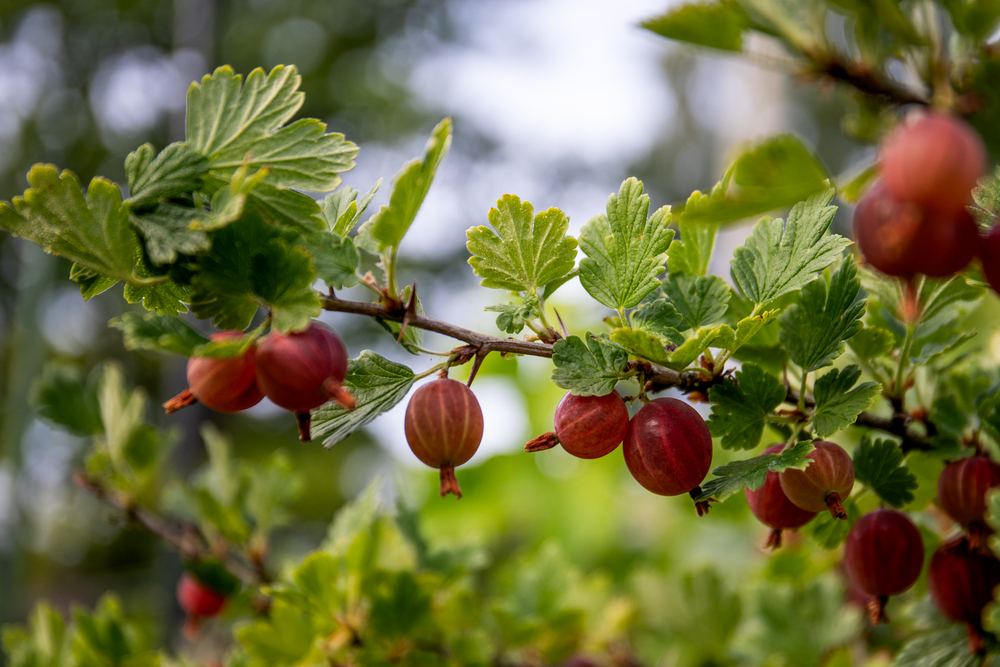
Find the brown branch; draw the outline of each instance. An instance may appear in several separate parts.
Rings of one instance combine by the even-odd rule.
[[[924,106],[929,104],[928,100],[908,89],[886,79],[863,62],[855,61],[842,61],[831,55],[824,58],[816,60],[816,69],[811,73],[823,75],[852,86],[859,91],[870,96],[882,98],[891,103],[899,105],[916,104]]]
[[[131,523],[155,535],[173,547],[186,559],[195,561],[220,560],[229,572],[247,584],[256,585],[270,583],[271,579],[261,563],[256,566],[248,564],[229,550],[221,556],[211,549],[206,538],[196,525],[168,520],[135,503],[125,502],[119,495],[108,489],[99,481],[78,470],[73,476],[73,480],[76,485],[122,512]]]
[[[419,314],[407,317],[408,325],[439,333],[465,342],[476,350],[475,357],[480,360],[492,351],[552,358],[552,345],[548,343],[524,341],[487,335]],[[655,392],[670,388],[676,388],[686,393],[698,392],[707,396],[709,389],[723,381],[724,374],[709,377],[697,371],[678,371],[642,362],[648,391]],[[881,430],[901,438],[903,451],[920,450],[929,450],[933,448],[928,438],[913,432],[908,427],[910,420],[908,415],[885,419],[863,411],[857,418],[855,425]],[[363,315],[401,323],[406,314],[405,308],[391,309],[379,304],[344,300],[331,295],[320,295],[325,310]],[[798,404],[798,392],[789,388],[786,401],[794,406]],[[815,404],[813,397],[807,395],[805,403],[812,408]],[[474,356],[467,351],[464,357],[466,361]]]

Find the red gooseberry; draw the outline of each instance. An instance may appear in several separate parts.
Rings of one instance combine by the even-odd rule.
[[[868,604],[872,622],[876,624],[886,620],[884,609],[888,596],[900,594],[910,588],[918,579],[923,565],[924,555],[923,541],[917,528],[905,515],[895,510],[882,508],[870,512],[857,521],[849,533],[845,544],[844,565],[850,577],[862,590],[876,598]]]
[[[1000,562],[990,553],[983,553],[972,550],[964,538],[942,545],[935,553],[931,560],[928,576],[928,586],[932,599],[943,614],[953,620],[968,624],[970,644],[972,651],[979,654],[984,648],[982,614],[985,607],[993,598],[993,591],[1000,583]]]
[[[616,390],[604,396],[578,396],[571,393],[566,394],[557,408],[554,419],[555,430],[530,441],[525,446],[525,452],[535,452],[545,450],[560,444],[569,453],[582,459],[593,459],[602,457],[615,450],[625,437],[629,422],[628,408]]]
[[[769,470],[762,486],[754,491],[748,487],[744,489],[745,496],[752,512],[759,521],[772,529],[765,546],[776,549],[781,546],[782,531],[798,528],[806,524],[816,516],[817,512],[803,510],[791,502],[781,488],[779,473]],[[784,449],[784,444],[779,443],[764,450],[761,454],[778,454]]]
[[[295,413],[299,422],[300,440],[310,441],[310,411],[332,399],[349,409],[354,407],[353,397],[342,386],[348,367],[347,351],[339,337],[331,329],[312,321],[304,331],[285,334],[275,330],[263,339],[258,348],[256,358],[258,384],[265,395],[276,404]]]
[[[789,469],[779,473],[780,486],[789,500],[799,508],[812,512],[820,512],[828,509],[835,518],[846,519],[847,514],[841,501],[850,494],[854,484],[854,468],[852,460],[846,451],[838,445],[823,441],[813,442],[815,449],[806,457],[813,460],[805,470]]]
[[[263,395],[257,384],[255,365],[256,344],[251,343],[244,352],[236,356],[224,358],[193,356],[187,361],[187,379],[189,388],[162,405],[168,414],[197,402],[218,412],[233,413],[252,407],[262,400]],[[241,331],[223,331],[210,335],[210,341],[230,341],[247,336]]]
[[[882,143],[880,161],[882,175],[888,189],[896,198],[943,210],[957,210],[964,206],[970,198],[970,193],[987,169],[987,155],[985,146],[979,134],[965,121],[953,115],[937,112],[933,112],[910,117]]]
[[[482,439],[484,427],[482,411],[474,393],[463,383],[444,377],[423,385],[415,391],[406,409],[404,427],[406,438],[411,449],[420,461],[431,467],[440,469],[440,493],[442,498],[451,492],[461,499],[462,494],[454,473],[454,468],[467,462],[476,452]]]
[[[221,593],[209,587],[189,572],[184,572],[179,580],[176,589],[176,595],[179,604],[188,617],[184,632],[190,636],[197,635],[201,620],[218,615],[225,606],[227,598]]]
[[[947,464],[938,479],[938,500],[941,507],[952,519],[968,529],[970,542],[973,549],[979,549],[982,535],[988,530],[984,523],[984,515],[986,511],[986,495],[989,490],[1000,485],[1000,466],[984,456],[973,456]]]
[[[701,493],[700,485],[711,467],[712,453],[712,438],[705,421],[695,409],[683,401],[672,398],[659,398],[645,404],[631,419],[625,438],[623,448],[626,464],[633,477],[646,489],[660,495],[673,496],[688,493],[695,499]],[[695,501],[699,516],[708,511],[708,503]]]

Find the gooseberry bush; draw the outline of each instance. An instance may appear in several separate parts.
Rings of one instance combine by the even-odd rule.
[[[304,100],[293,65],[239,75],[222,66],[188,89],[185,140],[161,148],[143,144],[125,159],[126,184],[95,178],[83,190],[74,173],[39,164],[28,173],[29,190],[0,207],[0,227],[70,261],[84,301],[113,288],[138,307],[110,321],[128,350],[188,356],[188,389],[163,405],[168,414],[196,402],[220,412],[240,412],[267,398],[296,417],[301,440],[332,447],[407,399],[404,436],[417,460],[440,471],[441,503],[461,498],[461,468],[479,448],[485,426],[474,379],[487,356],[551,358],[551,381],[567,393],[553,415],[553,429],[526,442],[524,456],[545,457],[556,446],[583,460],[616,457],[641,488],[713,523],[723,505],[747,501],[776,564],[807,535],[823,555],[789,567],[799,586],[760,591],[757,624],[741,624],[743,601],[709,570],[674,585],[668,606],[681,610],[669,630],[688,647],[676,664],[878,664],[977,665],[1000,661],[1000,610],[992,590],[1000,581],[1000,491],[1000,372],[995,351],[1000,280],[1000,181],[988,157],[1000,153],[1000,61],[990,38],[1000,17],[998,3],[789,3],[743,0],[681,6],[643,25],[668,39],[749,56],[765,41],[783,50],[796,73],[845,90],[845,129],[879,148],[848,177],[831,175],[813,150],[791,133],[763,139],[737,150],[719,184],[676,205],[653,206],[639,179],[629,177],[573,238],[566,214],[505,193],[466,234],[470,268],[485,289],[496,290],[496,331],[480,332],[425,314],[416,285],[401,273],[405,239],[453,139],[450,118],[434,127],[423,153],[395,174],[386,206],[367,214],[379,182],[364,194],[340,185],[360,149],[317,119],[293,119]],[[41,416],[93,443],[74,482],[175,548],[187,566],[176,591],[192,638],[220,616],[234,621],[228,665],[653,665],[662,626],[578,571],[552,547],[519,561],[507,577],[486,580],[481,553],[437,545],[407,507],[381,508],[374,486],[336,517],[321,548],[291,559],[273,555],[273,530],[286,524],[303,479],[280,452],[260,463],[235,460],[231,441],[210,424],[201,429],[209,460],[189,481],[163,484],[164,464],[177,432],[148,423],[147,397],[112,363],[83,376],[72,367],[50,365],[32,391]],[[77,609],[70,623],[41,603],[27,626],[6,628],[2,640],[11,665],[173,664],[109,595],[92,611]],[[315,319],[324,311],[374,319],[414,360],[407,366],[368,350],[348,350],[335,332]],[[745,219],[755,222],[722,276],[710,273],[719,228]],[[568,282],[577,281],[593,301],[569,329],[553,305]],[[440,355],[423,349],[424,330],[453,338],[456,346]],[[360,285],[369,300],[344,299],[342,290]],[[856,602],[868,607],[871,627],[857,617]]]

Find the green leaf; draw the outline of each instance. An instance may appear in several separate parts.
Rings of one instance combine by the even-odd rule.
[[[789,214],[787,224],[780,219],[764,219],[756,224],[751,235],[742,247],[736,249],[731,264],[733,277],[743,294],[755,304],[763,304],[802,287],[815,278],[817,272],[821,271],[834,262],[850,241],[837,235],[826,235],[837,208],[829,205],[835,190],[830,189],[794,206]]]
[[[210,75],[205,75],[200,83],[192,83],[187,94],[186,137],[190,148],[212,159],[219,156],[237,156],[236,161],[240,163],[257,140],[273,133],[292,117],[304,102],[304,93],[298,91],[301,79],[294,66],[278,65],[267,75],[262,68],[253,69],[242,86],[242,76],[235,74],[230,66],[219,67]]]
[[[185,142],[176,142],[167,146],[157,155],[152,144],[146,143],[128,155],[125,161],[125,169],[128,181],[129,195],[128,204],[135,209],[199,190],[202,186],[202,176],[208,169],[208,160],[200,153],[190,149]]]
[[[70,271],[70,279],[80,284],[81,294],[85,302],[100,294],[114,286],[119,282],[117,279],[101,274],[86,267],[81,266],[77,264],[73,264]]]
[[[755,449],[759,444],[768,415],[785,401],[786,389],[780,380],[753,363],[746,363],[736,374],[736,381],[726,378],[722,384],[714,386],[709,390],[709,399],[713,403],[712,412],[707,424],[713,437],[722,437],[721,444],[724,449],[745,450]]]
[[[352,230],[377,192],[383,180],[379,179],[365,195],[358,199],[358,191],[349,186],[337,190],[327,195],[322,206],[322,213],[327,229],[342,238],[347,236]]]
[[[204,232],[192,229],[193,224],[205,217],[202,213],[192,208],[168,203],[164,203],[140,214],[134,212],[130,218],[132,223],[140,232],[145,239],[145,246],[153,263],[158,265],[171,264],[177,261],[179,254],[193,255],[202,253],[210,248],[209,236]]]
[[[75,629],[72,639],[72,649],[76,667],[104,667],[110,665],[128,665],[132,667],[157,667],[161,661],[159,656],[148,648],[145,641],[146,635],[132,622],[126,618],[120,601],[114,594],[108,593],[101,598],[91,615],[82,608],[74,606],[72,611]]]
[[[708,224],[724,224],[787,207],[829,189],[828,172],[814,152],[803,144],[797,136],[787,134],[772,137],[750,147],[737,158],[724,177],[707,195],[695,190],[682,209],[674,214],[683,224],[701,225]]]
[[[661,16],[643,21],[641,26],[664,37],[700,46],[732,51],[741,51],[743,44],[742,38],[743,32],[751,28],[750,18],[737,2],[724,1],[716,3],[696,3],[683,5]]]
[[[725,342],[731,343],[736,339],[732,328],[724,324],[716,327],[699,329],[693,336],[689,338],[681,345],[669,353],[669,358],[661,363],[675,370],[683,370],[695,362],[705,349],[716,344],[721,339]]]
[[[720,327],[725,335],[721,335],[713,342],[713,346],[719,347],[734,352],[738,350],[751,339],[777,314],[778,310],[770,310],[759,314],[745,317],[738,322],[736,330],[730,335],[731,329],[727,324]]]
[[[155,284],[142,286],[126,284],[124,290],[124,296],[127,302],[132,304],[141,302],[143,307],[147,310],[173,317],[188,310],[185,304],[190,301],[190,296],[187,288],[181,286],[171,280]],[[143,270],[137,271],[142,276]],[[136,267],[141,269],[141,263]]]
[[[323,438],[324,447],[331,447],[397,404],[406,396],[414,381],[414,373],[407,367],[390,361],[366,349],[357,359],[350,360],[348,372],[343,385],[355,397],[356,407],[350,412],[332,402],[313,410],[311,430],[314,438]]]
[[[373,597],[371,611],[371,622],[373,631],[387,638],[403,638],[413,635],[431,613],[431,603],[430,594],[422,588],[412,573],[404,571],[393,574],[388,584],[388,591]]]
[[[721,501],[746,487],[755,490],[764,484],[767,472],[782,472],[788,469],[804,470],[812,462],[806,456],[815,449],[810,441],[801,441],[776,454],[766,454],[744,460],[734,461],[711,470],[716,477],[702,484],[702,491],[695,500],[702,501],[713,497]]]
[[[193,356],[200,347],[208,345],[209,340],[178,318],[154,313],[139,314],[135,313],[126,313],[109,321],[109,326],[119,329],[123,332],[123,339],[126,349],[178,354],[184,356]]]
[[[665,339],[675,346],[684,343],[684,337],[678,332],[685,320],[671,302],[661,298],[653,301],[647,301],[631,312],[630,317],[630,322],[633,328],[658,336]]]
[[[866,382],[853,386],[861,376],[860,369],[856,365],[849,365],[841,370],[832,369],[814,382],[815,411],[813,415],[813,426],[818,437],[825,438],[854,423],[859,414],[873,405],[881,391],[881,385],[875,382]]]
[[[636,356],[656,364],[667,365],[671,364],[671,355],[677,346],[669,339],[658,333],[636,328],[614,328],[610,333],[610,340]]]
[[[835,518],[830,512],[822,512],[804,528],[802,532],[810,536],[824,549],[834,549],[844,542],[851,528],[863,514],[855,501],[849,498],[842,499],[844,508],[848,515],[848,520]]]
[[[67,632],[64,620],[58,612],[45,602],[39,602],[31,614],[27,627],[16,625],[5,625],[0,632],[0,639],[9,667],[63,667],[74,664],[70,651],[73,632]]]
[[[29,402],[37,408],[39,416],[65,428],[73,433],[82,436],[101,434],[103,428],[97,396],[97,384],[98,372],[93,373],[88,381],[84,381],[78,369],[70,364],[54,361],[46,364],[40,376],[34,382],[31,388]]]
[[[64,257],[80,266],[115,280],[141,284],[145,282],[135,275],[135,234],[127,219],[127,210],[122,207],[121,194],[117,186],[101,177],[91,180],[85,199],[75,175],[66,170],[59,174],[52,165],[36,165],[28,172],[27,179],[31,186],[22,197],[15,197],[11,205],[0,201],[0,228],[39,245],[47,252]]]
[[[571,390],[573,394],[583,396],[602,396],[611,393],[627,367],[627,351],[619,345],[611,341],[606,335],[596,336],[588,332],[583,339],[575,335],[557,341],[553,347],[553,362],[555,366],[552,373],[552,380],[558,387]]]
[[[916,478],[903,463],[904,454],[896,442],[885,440],[872,440],[867,434],[856,449],[853,456],[856,480],[862,482],[888,504],[895,507],[901,507],[914,499],[913,490],[917,488]]]
[[[721,319],[726,312],[732,292],[725,280],[718,276],[696,276],[684,273],[670,273],[661,288],[683,319],[685,326],[679,330],[695,329],[712,324]]]
[[[891,331],[882,328],[865,326],[846,342],[857,357],[865,362],[889,353],[895,346],[895,338]]]
[[[379,253],[390,247],[398,246],[415,218],[431,185],[438,167],[451,145],[452,131],[452,122],[450,118],[445,118],[434,129],[426,145],[423,158],[414,160],[406,164],[395,176],[388,206],[383,205],[359,230],[359,234],[369,236],[376,242]]]
[[[811,372],[829,364],[843,353],[846,340],[858,333],[863,327],[861,320],[867,304],[860,296],[860,283],[854,261],[846,260],[832,276],[828,287],[826,280],[816,280],[802,287],[799,301],[791,305],[778,319],[780,328],[779,339],[788,350],[791,360],[805,372]]]
[[[523,303],[519,304],[510,301],[485,308],[486,311],[500,313],[497,317],[496,322],[497,328],[510,334],[517,334],[522,331],[527,321],[538,318],[541,313],[540,306],[537,296],[524,298]]]
[[[358,285],[357,269],[361,259],[360,253],[351,238],[347,237],[342,238],[334,233],[325,231],[309,233],[305,248],[312,257],[317,276],[323,280],[328,286],[337,289]]]
[[[516,195],[503,195],[488,215],[491,228],[483,226],[469,228],[466,234],[468,239],[467,248],[472,255],[468,261],[484,287],[520,292],[534,292],[548,283],[560,279],[572,270],[575,263],[577,243],[575,239],[566,236],[569,218],[557,208],[550,208],[537,214],[532,225],[533,208],[529,202],[522,202]]]
[[[311,285],[316,277],[310,256],[303,248],[290,245],[282,236],[281,231],[254,215],[245,215],[241,221],[212,233],[213,252],[201,257],[192,295],[192,309],[199,318],[211,318],[218,327],[224,329],[246,329],[259,304],[271,308],[273,326],[283,332],[304,329],[312,318],[319,314],[321,303]]]
[[[969,649],[969,641],[967,629],[960,624],[952,624],[911,638],[900,649],[893,662],[893,667],[984,667],[983,657],[973,654]]]
[[[697,276],[707,275],[709,263],[713,252],[718,225],[710,223],[697,224],[680,217],[677,221],[680,237],[672,241],[668,249],[667,269],[671,274],[678,273],[687,273]]]
[[[643,183],[632,177],[623,182],[618,194],[610,196],[607,205],[607,215],[596,215],[583,226],[580,237],[580,245],[587,257],[580,262],[580,279],[585,289],[601,304],[619,311],[636,306],[659,285],[658,277],[665,269],[666,253],[675,232],[668,228],[671,219],[669,206],[662,207],[647,219],[650,196],[643,194]]]

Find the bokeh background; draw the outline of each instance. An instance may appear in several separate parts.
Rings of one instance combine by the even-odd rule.
[[[225,63],[241,73],[286,62],[299,66],[307,99],[300,115],[321,118],[361,146],[357,166],[343,181],[362,191],[384,178],[375,208],[387,199],[391,177],[407,159],[420,154],[429,131],[444,115],[455,118],[455,142],[402,248],[401,279],[416,280],[427,312],[468,327],[495,333],[494,316],[482,311],[499,296],[479,287],[466,261],[464,229],[483,223],[499,195],[513,193],[541,208],[556,206],[569,213],[573,235],[628,175],[641,178],[656,208],[716,183],[735,145],[781,131],[794,131],[815,148],[833,175],[848,169],[874,150],[847,139],[840,128],[844,99],[765,67],[682,49],[638,27],[638,21],[668,9],[666,0],[290,0],[67,0],[48,2],[0,1],[0,199],[9,200],[27,187],[24,175],[32,163],[49,162],[74,170],[84,182],[99,174],[122,183],[124,155],[146,140],[160,147],[182,138],[185,92],[189,83]],[[381,474],[387,493],[419,509],[428,530],[446,540],[483,543],[499,565],[509,553],[554,541],[578,566],[630,587],[642,573],[647,594],[672,576],[716,565],[724,580],[735,583],[766,566],[760,546],[767,531],[752,521],[741,497],[732,499],[698,522],[687,498],[665,499],[646,493],[631,480],[618,452],[600,461],[582,463],[558,449],[532,456],[519,453],[525,440],[549,429],[561,391],[550,382],[548,360],[490,358],[474,386],[486,415],[486,440],[475,458],[458,472],[466,498],[437,498],[435,474],[412,459],[402,434],[402,406],[331,450],[298,442],[293,418],[266,402],[233,418],[195,407],[155,421],[180,425],[185,437],[172,456],[177,476],[184,476],[205,459],[198,424],[212,420],[233,437],[239,457],[254,458],[283,447],[308,480],[293,526],[282,531],[275,559],[316,547],[336,509]],[[68,276],[69,263],[4,234],[0,238],[0,623],[24,619],[34,602],[44,597],[64,609],[74,600],[89,605],[106,589],[118,590],[129,608],[148,615],[167,643],[179,641],[180,612],[172,596],[180,561],[147,534],[120,530],[100,504],[67,482],[84,444],[33,416],[28,389],[47,359],[62,358],[88,370],[105,357],[118,359],[157,404],[184,388],[184,359],[124,352],[119,331],[107,328],[106,321],[129,308],[114,289],[85,304]],[[370,321],[326,313],[355,356],[364,347],[423,371],[433,360],[411,357]],[[552,301],[572,329],[597,328],[604,316],[574,280]],[[746,225],[726,229],[720,238],[714,270],[728,277],[728,256],[748,230]],[[808,664],[824,643],[814,638],[790,649],[807,652],[799,664]],[[455,343],[429,334],[425,347],[445,350]],[[803,573],[813,555],[788,570]]]

